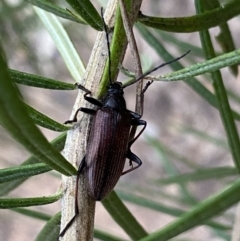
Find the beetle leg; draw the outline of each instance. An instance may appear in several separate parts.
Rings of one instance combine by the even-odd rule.
[[[123,175],[132,171],[136,169],[141,166],[142,162],[135,154],[131,152],[130,148],[132,145],[138,138],[142,133],[146,127],[147,126],[147,122],[143,120],[135,119],[133,119],[131,125],[137,126],[142,125],[143,125],[143,127],[142,129],[135,138],[131,140],[128,144],[128,152],[126,157],[129,159],[129,163],[132,167],[126,171],[125,171],[121,174]],[[133,167],[132,162],[138,163],[136,167]],[[138,115],[137,113],[131,112],[134,114]]]
[[[72,120],[67,120],[69,121],[64,122],[64,124],[70,124],[74,122],[77,122],[77,116],[79,112],[79,111],[83,112],[87,114],[94,115],[96,114],[96,110],[91,109],[87,108],[80,107],[76,112]]]
[[[86,163],[85,162],[85,156],[79,166],[77,173],[77,177],[75,191],[76,195],[75,193],[75,213],[71,220],[70,220],[61,232],[60,231],[59,237],[63,237],[65,233],[72,224],[76,218],[79,214],[78,201],[77,199],[78,195],[78,189],[79,189],[78,187],[80,175],[82,172],[84,168]]]
[[[87,89],[83,86],[79,84],[78,87],[80,89],[86,92],[84,95],[84,99],[92,104],[96,105],[100,107],[104,106],[103,105],[101,102],[96,99],[92,97],[88,97],[89,94],[91,94],[91,91]]]
[[[128,148],[130,149],[131,145],[135,142],[145,129],[147,125],[147,122],[143,120],[135,119],[133,119],[131,125],[137,126],[142,125],[143,125],[143,127],[136,137],[131,140],[128,144]]]
[[[99,107],[101,107],[104,105],[101,102],[96,99],[92,97],[87,96],[92,93],[90,92],[92,91],[87,90],[86,88],[81,85],[78,85],[78,88],[86,92],[84,95],[84,99],[90,103]],[[76,112],[73,118],[73,120],[69,120],[63,123],[66,124],[70,124],[74,122],[77,122],[77,116],[79,111],[81,111],[87,114],[95,115],[96,113],[96,111],[91,109],[87,108],[80,107]]]
[[[139,157],[137,157],[134,153],[133,154],[129,148],[126,158],[127,157],[130,161],[130,163],[132,167],[129,169],[123,172],[122,175],[123,175],[132,171],[136,169],[142,165],[142,162]],[[134,167],[132,165],[132,162],[134,162],[138,165]]]
[[[87,95],[92,93],[90,91],[84,94],[84,99],[90,103],[99,107],[102,107],[103,105],[100,101],[92,97],[90,97]]]
[[[141,117],[142,116],[137,113],[129,110],[126,110],[129,112],[133,119],[139,120]]]

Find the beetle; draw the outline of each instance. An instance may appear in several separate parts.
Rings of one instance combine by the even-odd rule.
[[[93,115],[93,118],[88,141],[86,154],[82,161],[78,170],[79,175],[85,167],[88,189],[88,194],[95,200],[99,201],[106,197],[112,190],[121,176],[138,168],[142,163],[141,161],[130,149],[132,145],[143,132],[147,125],[146,121],[142,120],[140,115],[127,109],[125,100],[123,94],[124,94],[122,84],[119,82],[115,82],[110,85],[107,95],[102,102],[88,96],[91,92],[86,90],[84,96],[85,100],[97,106],[97,110],[85,108],[79,108],[75,114],[73,120],[65,122],[65,124],[77,121],[77,115],[79,111]],[[135,138],[129,141],[129,135],[132,126],[144,126]],[[131,168],[123,172],[126,157],[130,160]],[[133,168],[132,162],[136,163],[138,165]],[[85,90],[82,86],[78,87]]]
[[[131,150],[131,146],[143,132],[147,125],[147,122],[141,119],[141,115],[127,109],[123,89],[128,86],[123,87],[121,82],[112,82],[110,76],[111,76],[110,69],[111,63],[109,42],[106,25],[103,18],[103,13],[102,14],[102,18],[107,40],[109,60],[109,79],[111,83],[107,91],[105,98],[101,101],[91,97],[91,91],[80,85],[77,87],[85,92],[84,99],[93,105],[98,106],[96,110],[80,107],[76,112],[72,120],[65,121],[66,124],[77,122],[77,116],[80,111],[93,116],[86,150],[86,154],[81,163],[78,169],[77,175],[76,194],[78,191],[78,183],[80,175],[85,168],[85,171],[88,194],[94,200],[99,201],[105,198],[113,189],[121,176],[134,170],[141,166],[142,162]],[[77,193],[75,199],[75,214],[58,236],[63,236],[78,214]],[[161,65],[146,73],[135,80],[132,84],[142,79],[150,73],[166,65],[176,61],[185,56],[188,52],[182,56]],[[131,128],[134,126],[143,126],[138,135],[131,140],[129,140]],[[123,171],[126,158],[130,159],[130,169]],[[153,81],[149,81],[146,85],[142,92],[143,95]],[[133,166],[132,162],[136,163],[136,166]]]

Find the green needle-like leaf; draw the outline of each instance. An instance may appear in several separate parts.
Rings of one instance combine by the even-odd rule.
[[[240,49],[234,51],[224,54],[223,54],[217,57],[212,57],[212,58],[208,60],[191,66],[172,73],[163,75],[163,76],[167,81],[171,81],[180,80],[180,79],[185,80],[202,74],[214,72],[215,71],[225,67],[235,65],[240,63]]]
[[[51,4],[51,3],[44,0],[24,0],[44,10],[54,14],[55,15],[59,17],[61,17],[75,22],[83,24],[88,24],[79,16],[77,16],[77,17],[66,10],[56,6],[56,5]]]
[[[124,240],[120,238],[113,235],[112,235],[100,230],[94,229],[94,237],[100,240],[105,241],[124,241]]]
[[[159,241],[159,240],[163,241],[168,240],[192,228],[202,224],[203,222],[220,214],[224,211],[229,208],[233,205],[239,202],[240,198],[240,194],[239,190],[240,186],[240,178],[234,182],[222,191],[211,196],[198,204],[189,211],[184,214],[179,218],[160,230],[153,233],[143,238],[138,241]]]
[[[51,36],[63,59],[69,71],[76,82],[80,82],[85,71],[84,65],[83,64],[73,44],[70,39],[59,20],[58,21],[57,17],[52,14],[46,12],[36,7],[34,7],[35,12],[36,12],[43,23],[45,27]]]
[[[186,135],[190,135],[202,141],[202,142],[206,142],[210,144],[212,144],[218,147],[220,147],[226,150],[229,150],[229,147],[227,141],[226,142],[225,138],[220,138],[213,136],[212,135],[200,130],[193,128],[188,125],[187,126],[183,125],[176,128],[182,133]]]
[[[167,206],[166,204],[162,204],[158,202],[154,201],[150,199],[145,198],[135,195],[127,193],[127,194],[123,192],[119,192],[119,194],[120,198],[128,202],[147,208],[160,212],[173,216],[178,217],[180,217],[185,211],[181,209],[176,208],[171,206]],[[203,223],[211,227],[220,229],[224,230],[228,230],[232,228],[231,227],[223,224],[211,221],[207,221]]]
[[[53,169],[51,168],[45,164],[41,163],[37,163],[39,164],[26,165],[15,167],[10,168],[0,169],[0,183],[8,182],[14,180],[20,179],[22,178],[26,178],[43,173],[44,173],[49,171]]]
[[[57,122],[45,115],[39,112],[33,108],[28,105],[24,103],[27,111],[30,117],[31,117],[35,124],[51,130],[61,132],[69,130],[70,128],[64,125]]]
[[[133,240],[138,240],[142,237],[146,236],[147,234],[143,227],[139,224],[135,218],[129,211],[122,202],[114,191],[112,191],[108,196],[108,197],[103,200],[102,203],[106,209],[112,217],[123,229],[132,239]]]
[[[233,176],[231,177],[236,177],[238,173],[236,169],[232,167],[221,167],[217,168],[214,168],[199,170],[195,172],[182,174],[183,175],[178,175],[162,179],[157,180],[157,183],[161,184],[161,185],[178,183],[185,182],[190,182],[202,180],[215,179],[219,179],[224,177],[228,177]]]
[[[54,241],[58,240],[58,238],[60,230],[61,217],[61,213],[58,213],[52,217],[46,224],[36,238],[35,241]]]
[[[234,121],[233,114],[231,110],[226,91],[222,78],[220,71],[215,71],[211,73],[211,75],[213,81],[213,85],[215,93],[218,103],[220,115],[226,132],[229,146],[231,150],[232,157],[235,163],[235,166],[240,174],[240,141],[237,128]],[[202,45],[205,55],[206,59],[210,59],[215,57],[215,53],[209,32],[206,30],[200,32],[200,37]],[[201,1],[196,3],[196,8],[199,13],[202,13],[203,9],[201,5]],[[240,51],[238,54],[239,55]]]
[[[32,210],[25,208],[14,208],[10,209],[10,210],[21,214],[29,217],[35,218],[40,220],[47,221],[51,218],[51,216],[45,213]]]
[[[240,7],[239,0],[235,0],[227,4],[223,7],[220,7],[204,13],[193,16],[188,17],[176,18],[163,18],[148,16],[142,14],[138,17],[138,21],[147,26],[157,29],[166,31],[177,32],[182,32],[186,33],[205,30],[210,28],[221,24],[238,15],[240,11]]]
[[[110,51],[111,51],[111,81],[115,81],[115,77],[116,78],[119,71],[118,67],[122,58],[122,49],[125,44],[126,39],[126,35],[123,24],[120,10],[118,7],[117,11],[116,18],[112,40],[112,43]],[[102,97],[106,92],[107,87],[109,84],[109,65],[109,61],[108,61],[105,67],[104,71],[98,91],[97,95],[98,97]],[[118,39],[122,39],[119,42]]]
[[[72,90],[76,89],[76,85],[74,84],[63,82],[52,79],[46,78],[44,77],[31,74],[22,72],[15,70],[9,70],[9,75],[12,80],[13,81],[18,84],[22,84],[24,85],[42,88],[60,90]]]
[[[20,207],[26,207],[44,205],[49,204],[57,201],[62,198],[62,193],[59,193],[59,192],[51,196],[41,197],[23,198],[0,198],[0,209],[4,209]]]
[[[103,26],[102,25],[102,21],[100,16],[95,8],[91,2],[92,1],[86,0],[66,0],[75,11],[91,26],[95,29],[99,31],[102,31]]]
[[[216,38],[224,53],[230,52],[235,50],[235,47],[233,37],[228,24],[227,22],[223,22],[223,23],[219,25],[220,32]],[[221,7],[221,6],[218,0],[213,0],[211,1],[206,1],[203,3],[203,7],[206,12],[209,11],[213,10],[213,9]],[[230,67],[231,70],[234,75],[237,76],[238,72],[238,66],[236,65]]]

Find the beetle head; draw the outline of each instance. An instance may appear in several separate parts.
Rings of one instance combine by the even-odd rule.
[[[120,82],[113,82],[115,83],[111,83],[108,89],[108,95],[119,95],[123,96],[124,92],[123,93],[122,83]]]

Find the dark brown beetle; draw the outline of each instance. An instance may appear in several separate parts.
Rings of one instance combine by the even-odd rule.
[[[86,155],[83,159],[78,171],[79,175],[85,167],[89,195],[95,200],[101,200],[107,196],[113,189],[121,175],[125,174],[139,167],[142,163],[140,159],[130,151],[130,147],[142,133],[146,127],[146,121],[140,119],[140,115],[131,111],[126,109],[126,104],[123,96],[124,92],[121,83],[117,82],[110,85],[107,95],[102,102],[86,95],[92,93],[88,90],[84,96],[87,101],[100,107],[96,110],[84,108],[80,108],[76,113],[73,120],[77,122],[77,115],[80,110],[85,113],[94,115],[91,126],[87,147],[87,151]],[[129,136],[130,130],[133,125],[136,126],[142,125],[143,127],[137,136],[133,140],[129,141]],[[126,157],[130,160],[130,165],[134,161],[137,165],[124,172],[123,171]],[[79,86],[80,89],[87,90],[83,87]],[[71,121],[67,121],[66,123],[70,123]]]
[[[89,138],[88,141],[86,154],[81,163],[78,170],[77,177],[76,193],[78,192],[78,183],[80,175],[85,168],[86,177],[88,188],[88,193],[95,201],[104,199],[113,189],[121,176],[136,169],[143,163],[130,149],[132,145],[142,133],[147,125],[146,121],[142,120],[140,115],[127,109],[122,85],[120,82],[110,83],[107,94],[102,102],[90,96],[91,92],[79,84],[78,88],[86,92],[84,95],[84,99],[90,103],[99,106],[97,110],[80,107],[76,112],[73,119],[65,122],[65,124],[77,122],[77,116],[79,111],[93,115]],[[183,55],[166,63],[162,64],[135,80],[132,84],[142,79],[150,73],[166,65],[176,61],[185,56],[189,51]],[[76,194],[75,201],[75,215],[61,232],[59,236],[63,236],[78,214],[77,194]],[[132,126],[143,126],[137,136],[131,140],[129,140],[129,135]],[[105,29],[108,47],[109,61],[109,66],[111,65],[109,42],[107,32],[107,28],[103,19],[103,25]],[[123,172],[126,158],[130,160],[131,168]],[[147,83],[146,87],[143,89],[142,94],[145,92],[152,82],[153,81]],[[136,163],[137,165],[133,167],[132,162]],[[111,75],[109,67],[109,80]]]

